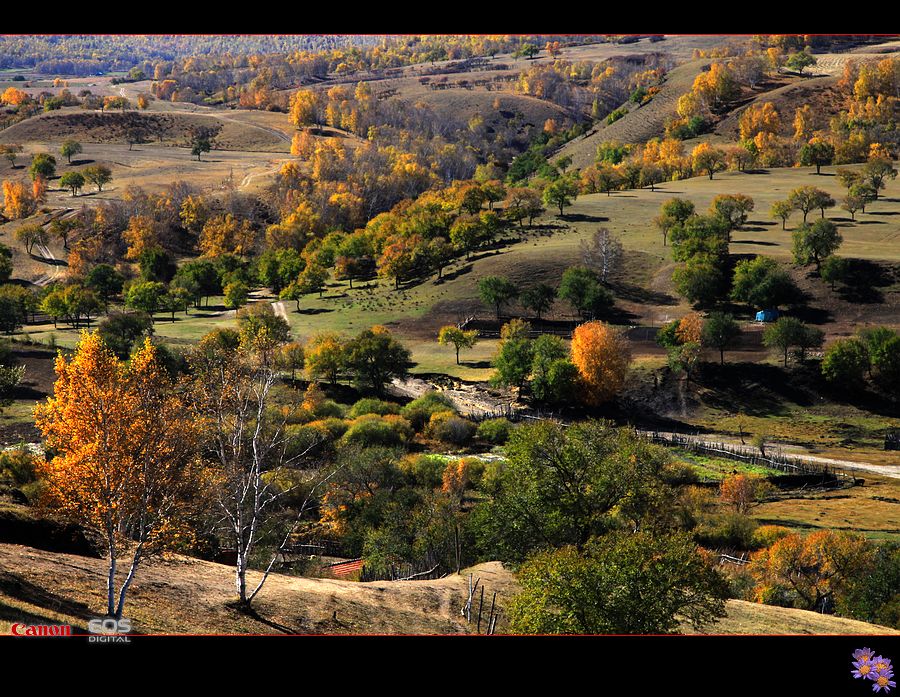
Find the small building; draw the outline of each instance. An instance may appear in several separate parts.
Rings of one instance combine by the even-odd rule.
[[[776,309],[766,309],[760,311],[756,313],[755,318],[757,322],[773,322],[778,319],[779,315],[779,311]]]

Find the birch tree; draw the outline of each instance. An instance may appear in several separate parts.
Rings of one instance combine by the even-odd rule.
[[[165,368],[159,362],[156,349],[147,339],[128,362],[119,360],[97,333],[83,333],[71,361],[60,354],[56,361],[57,378],[53,396],[35,407],[35,422],[57,455],[39,467],[46,485],[45,503],[60,510],[65,516],[102,532],[108,554],[107,612],[110,617],[122,618],[127,593],[141,562],[179,542],[189,541],[197,478],[196,432]],[[121,560],[129,564],[125,579],[117,586],[117,571]]]
[[[321,442],[315,441],[297,454],[292,450],[284,412],[273,408],[272,399],[279,372],[278,354],[279,342],[272,338],[267,327],[261,327],[257,333],[242,333],[238,347],[224,344],[213,337],[204,338],[189,358],[192,375],[189,383],[194,416],[205,439],[204,444],[213,487],[212,497],[221,516],[220,521],[236,552],[235,587],[241,604],[247,607],[261,590],[275,562],[277,551],[259,583],[253,589],[248,586],[247,573],[252,555],[260,543],[283,496],[297,487],[285,490],[272,485],[266,475],[287,468],[296,468]],[[311,499],[308,495],[299,515],[305,512]]]
[[[589,242],[582,241],[580,245],[581,254],[585,265],[597,273],[604,284],[608,282],[609,278],[615,275],[619,268],[623,254],[623,247],[618,238],[605,228],[600,228],[594,232]]]

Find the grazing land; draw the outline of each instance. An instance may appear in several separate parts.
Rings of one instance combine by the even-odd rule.
[[[89,51],[78,37],[12,37],[0,48],[0,446],[0,634],[17,622],[69,624],[83,632],[94,616],[129,616],[140,633],[427,634],[506,633],[891,633],[900,627],[900,298],[900,42],[885,36],[513,36],[331,37],[306,37],[289,52],[279,37],[246,37],[254,54],[217,50],[216,37],[166,37],[167,60],[136,37],[100,37]],[[104,585],[115,556],[119,605]],[[470,576],[496,605],[490,613],[470,587]],[[127,575],[133,554],[146,549],[132,580]],[[660,594],[659,571],[680,593]],[[645,614],[628,603],[654,593]],[[692,612],[713,618],[700,628],[687,620]]]

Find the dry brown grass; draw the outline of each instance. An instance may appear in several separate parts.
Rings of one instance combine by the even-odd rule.
[[[126,614],[135,622],[135,631],[142,633],[205,634],[273,633],[350,634],[460,634],[472,630],[459,614],[466,595],[467,575],[454,575],[434,581],[357,583],[350,581],[272,575],[254,604],[255,614],[245,614],[234,608],[234,575],[232,567],[175,555],[167,560],[155,561],[139,569],[126,604]],[[7,633],[12,621],[39,621],[66,622],[83,629],[90,618],[102,614],[106,603],[103,593],[106,561],[6,544],[0,545],[0,633]],[[487,596],[497,590],[501,608],[514,590],[512,574],[494,561],[470,569],[485,584]],[[249,583],[257,582],[260,574],[250,573]]]
[[[739,600],[729,600],[726,607],[727,616],[714,625],[706,628],[701,632],[695,632],[686,626],[683,633],[726,634],[857,634],[861,635],[878,634],[900,634],[898,630],[862,622],[804,610],[792,609],[770,606]]]
[[[140,568],[126,606],[126,615],[133,620],[135,632],[158,634],[268,634],[291,633],[320,634],[462,634],[475,631],[459,614],[465,600],[468,571],[483,580],[488,598],[496,591],[501,609],[518,590],[513,574],[497,562],[483,563],[460,574],[432,581],[358,583],[350,581],[272,575],[254,605],[254,615],[235,610],[232,567],[177,556]],[[106,565],[104,560],[47,552],[17,545],[0,544],[0,634],[8,633],[13,622],[69,624],[83,631],[89,619],[102,613],[104,605],[103,587]],[[730,599],[725,619],[703,629],[708,634],[820,634],[885,634],[895,630],[806,611],[766,606]],[[507,630],[505,616],[501,615],[497,633]],[[259,575],[251,574],[251,583]]]
[[[148,113],[132,111],[103,113],[72,107],[32,117],[4,130],[0,136],[2,142],[23,143],[38,141],[61,141],[67,138],[75,138],[83,143],[126,143],[127,128],[138,127],[145,129],[148,138],[169,145],[188,145],[192,129],[202,127],[219,129],[215,142],[216,148],[222,150],[288,152],[290,139],[287,134],[271,125],[254,122],[246,118],[238,119],[225,112],[193,112],[179,107],[166,110],[157,109]],[[287,116],[280,113],[280,120],[288,127]]]
[[[660,91],[650,102],[639,108],[629,103],[629,112],[611,125],[607,125],[603,122],[584,136],[575,139],[560,149],[557,155],[561,157],[568,155],[573,158],[572,166],[579,168],[589,167],[595,162],[597,145],[611,140],[623,143],[638,143],[663,135],[666,122],[676,114],[675,109],[678,98],[690,90],[695,78],[711,61],[704,59],[690,61],[672,70],[668,73]]]

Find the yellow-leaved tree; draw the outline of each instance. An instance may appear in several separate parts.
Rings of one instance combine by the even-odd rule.
[[[102,533],[108,551],[107,615],[121,619],[127,591],[142,560],[182,542],[190,542],[189,518],[195,506],[198,471],[196,430],[149,338],[127,361],[121,361],[96,333],[83,332],[73,356],[68,360],[60,353],[56,361],[57,378],[53,396],[35,407],[35,423],[56,455],[39,466],[46,485],[44,504],[60,511],[67,517]],[[130,563],[126,576],[117,587],[116,572],[120,559]]]
[[[607,401],[620,391],[624,383],[631,357],[631,353],[624,336],[620,331],[601,321],[591,321],[578,326],[573,333],[571,348],[572,361],[577,368],[584,388],[583,399],[587,404],[596,405]]]

